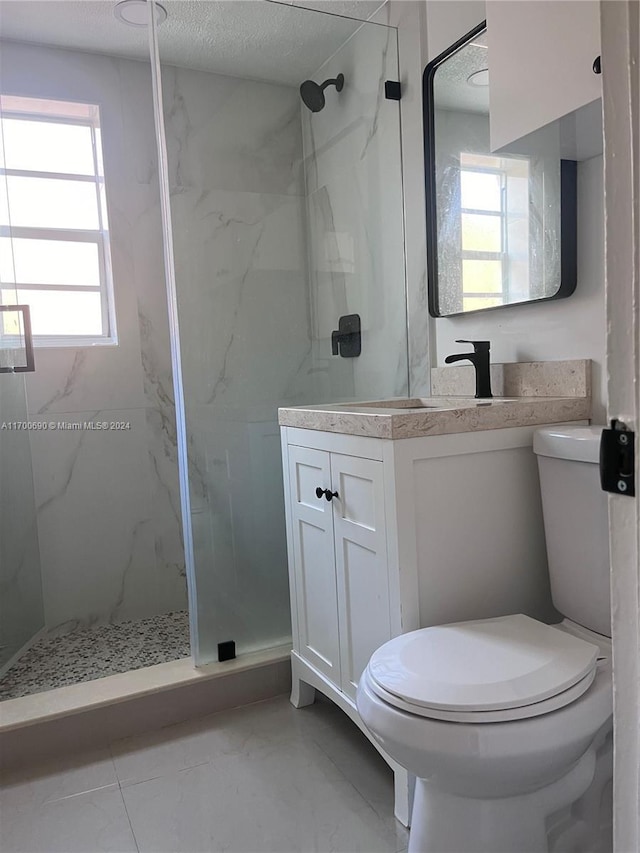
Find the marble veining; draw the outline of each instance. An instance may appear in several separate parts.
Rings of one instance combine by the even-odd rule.
[[[74,353],[73,361],[71,368],[65,379],[63,388],[52,395],[51,398],[44,402],[37,411],[38,415],[44,414],[50,410],[52,406],[65,399],[71,395],[78,375],[86,359],[86,350],[79,350]]]

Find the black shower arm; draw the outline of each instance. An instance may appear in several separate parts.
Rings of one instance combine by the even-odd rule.
[[[337,77],[335,78],[329,79],[323,82],[320,86],[321,91],[324,91],[327,87],[331,85],[335,85],[337,87],[339,82],[339,78]]]

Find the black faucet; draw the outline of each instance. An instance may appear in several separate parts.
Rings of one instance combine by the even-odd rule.
[[[445,357],[445,363],[449,364],[455,362],[463,360],[468,360],[475,366],[476,389],[475,398],[492,398],[490,371],[490,341],[479,341],[457,340],[456,343],[467,343],[473,345],[474,353],[455,354]]]

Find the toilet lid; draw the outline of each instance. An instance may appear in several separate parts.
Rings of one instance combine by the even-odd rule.
[[[524,615],[518,614],[499,618],[435,626],[401,635],[386,643],[373,654],[368,667],[371,678],[386,694],[397,697],[405,703],[427,709],[468,712],[489,711],[523,707],[555,696],[582,681],[587,687],[593,677],[599,650],[597,646]]]

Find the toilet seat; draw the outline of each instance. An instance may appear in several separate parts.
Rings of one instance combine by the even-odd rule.
[[[457,623],[423,629],[396,637],[377,650],[370,660],[366,673],[371,688],[382,700],[397,708],[423,717],[458,722],[498,722],[529,718],[556,710],[574,701],[588,689],[595,676],[599,647],[590,642],[521,614],[501,618]]]

